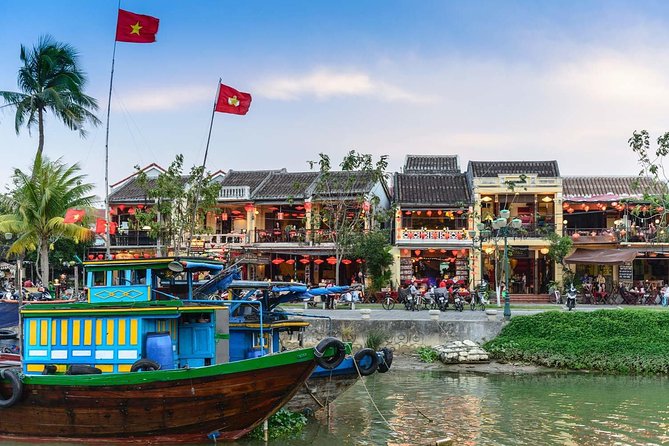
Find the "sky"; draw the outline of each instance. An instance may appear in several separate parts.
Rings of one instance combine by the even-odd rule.
[[[121,0],[121,9],[160,18],[158,41],[152,44],[117,43],[109,125],[110,184],[153,162],[166,167],[179,154],[184,154],[187,167],[202,163],[218,80],[254,97],[250,110],[245,116],[218,113],[214,116],[207,168],[213,171],[267,169],[310,170],[307,162],[326,152],[337,163],[349,150],[389,157],[389,170],[399,171],[407,154],[457,154],[464,170],[469,160],[558,160],[562,175],[636,175],[640,169],[627,141],[635,130],[647,129],[654,138],[669,130],[669,2],[657,1],[418,1],[414,0],[270,1],[223,1]],[[81,66],[88,76],[87,93],[98,99],[101,127],[89,127],[86,140],[48,114],[45,132],[45,155],[71,163],[78,162],[100,196],[104,195],[105,125],[118,2],[98,0],[43,1],[6,0],[0,1],[0,90],[15,91],[20,44],[32,47],[45,33],[78,49]],[[13,109],[0,108],[0,184],[8,184],[14,168],[28,169],[37,147],[37,131],[15,133]]]

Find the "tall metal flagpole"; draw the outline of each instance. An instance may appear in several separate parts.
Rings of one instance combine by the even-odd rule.
[[[207,141],[200,176],[200,178],[196,186],[193,215],[191,226],[190,237],[187,250],[187,255],[190,255],[192,242],[195,229],[195,225],[197,216],[197,209],[199,202],[200,185],[204,177],[210,141],[215,113],[219,95],[222,78],[219,78],[216,94],[213,105]]]
[[[106,258],[111,259],[110,238],[110,219],[109,196],[109,133],[110,113],[114,73],[115,55],[117,43],[116,36],[115,35],[114,40],[110,79],[106,123],[105,148],[105,238]],[[117,10],[117,25],[115,29],[118,29],[118,11],[120,10],[121,0],[119,0]]]

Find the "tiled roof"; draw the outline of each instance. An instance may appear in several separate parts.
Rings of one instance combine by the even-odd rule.
[[[401,205],[452,205],[450,206],[468,205],[471,201],[471,194],[467,179],[465,174],[450,175],[436,174],[406,174],[396,173],[394,180],[394,198],[396,202]]]
[[[407,155],[404,168],[404,173],[460,173],[459,161],[457,155]]]
[[[329,171],[326,176],[321,176],[315,182],[310,192],[318,196],[325,197],[348,196],[366,194],[370,192],[374,186],[375,180],[371,172],[357,171]]]
[[[540,177],[560,177],[557,161],[470,161],[468,165],[468,171],[474,178],[479,177],[496,177],[500,175],[527,174],[535,174]]]
[[[270,174],[283,171],[285,172],[285,169],[280,170],[268,170],[246,171],[236,171],[230,170],[224,179],[221,183],[221,187],[230,186],[234,187],[239,186],[248,186],[252,193]]]
[[[568,199],[594,197],[603,197],[599,199],[605,199],[608,195],[613,200],[627,197],[636,198],[642,197],[644,192],[654,193],[661,192],[666,192],[666,187],[658,187],[649,177],[627,176],[580,176],[576,177],[563,177],[563,195],[564,199]],[[638,187],[634,186],[638,182]]]
[[[318,172],[272,172],[266,179],[258,189],[253,194],[252,199],[257,200],[275,200],[279,199],[283,200],[291,198],[304,198],[307,191],[319,174]]]
[[[146,189],[140,186],[136,177],[132,177],[119,187],[111,192],[109,196],[109,203],[116,203],[139,202],[148,202],[153,201],[147,198],[146,190],[151,189],[155,185],[157,178],[147,178]]]

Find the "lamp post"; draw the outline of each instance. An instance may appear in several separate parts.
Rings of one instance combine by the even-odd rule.
[[[510,212],[507,208],[500,211],[500,216],[492,222],[492,228],[497,231],[497,237],[502,236],[504,241],[504,251],[505,285],[505,289],[503,293],[504,301],[504,309],[503,314],[506,320],[511,318],[510,302],[509,269],[508,246],[508,236],[511,231],[519,229],[522,225],[522,221],[517,218],[511,219],[509,222]]]

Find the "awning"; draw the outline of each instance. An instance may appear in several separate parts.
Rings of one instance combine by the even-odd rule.
[[[632,249],[587,249],[577,248],[575,252],[564,258],[565,262],[577,264],[615,264],[619,265],[624,263],[633,261],[637,255],[637,251]]]

